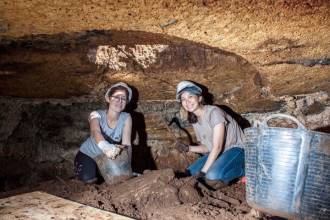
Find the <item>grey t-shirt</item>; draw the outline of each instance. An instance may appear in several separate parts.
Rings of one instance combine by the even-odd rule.
[[[202,116],[201,120],[194,124],[193,125],[197,140],[203,145],[204,145],[211,151],[213,147],[213,129],[217,124],[224,123],[225,127],[225,136],[224,145],[225,149],[223,150],[227,150],[233,147],[239,145],[242,147],[243,134],[244,135],[242,130],[234,119],[228,114],[217,106],[208,105],[204,105],[204,113]]]
[[[113,142],[114,141],[120,143],[122,138],[123,129],[125,124],[125,122],[129,116],[129,113],[123,112],[121,112],[117,123],[115,128],[111,128],[108,126],[106,112],[105,110],[99,110],[96,112],[100,114],[99,122],[102,134],[105,139],[105,140],[110,141],[111,138]],[[80,151],[85,154],[92,158],[94,158],[101,154],[103,154],[102,153],[101,149],[97,146],[97,144],[93,137],[89,137],[80,147]]]

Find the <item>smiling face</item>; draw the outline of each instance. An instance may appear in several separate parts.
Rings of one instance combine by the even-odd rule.
[[[181,99],[181,103],[184,109],[189,112],[194,112],[198,109],[199,109],[202,99],[202,97],[200,96],[195,95],[190,93],[191,92],[186,91],[182,93],[180,97]]]
[[[124,110],[128,100],[127,93],[125,90],[119,89],[117,91],[116,89],[113,93],[109,94],[108,102],[109,104],[109,110],[111,110],[115,112],[120,112]]]

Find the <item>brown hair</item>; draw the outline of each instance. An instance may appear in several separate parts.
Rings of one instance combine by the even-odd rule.
[[[192,113],[193,112],[188,112],[188,118],[187,118],[189,123],[194,124],[198,122],[198,118],[197,118],[196,114]]]

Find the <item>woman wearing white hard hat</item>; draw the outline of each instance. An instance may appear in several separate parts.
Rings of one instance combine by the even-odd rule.
[[[107,91],[105,95],[105,99],[108,104],[108,108],[105,110],[99,110],[91,112],[89,116],[90,136],[81,146],[79,151],[76,156],[74,166],[75,164],[75,175],[77,179],[87,183],[92,183],[101,179],[101,175],[97,165],[94,159],[101,154],[105,154],[110,159],[115,159],[123,148],[128,148],[129,158],[131,161],[131,140],[132,120],[130,114],[122,111],[125,109],[126,105],[132,98],[132,90],[126,83],[120,82],[119,83],[113,84]]]
[[[188,120],[193,126],[199,145],[195,146],[180,144],[178,146],[179,150],[185,152],[193,152],[203,154],[203,156],[197,160],[187,168],[187,172],[192,175],[199,177],[198,179],[212,189],[217,189],[228,185],[233,180],[243,176],[244,174],[244,152],[242,145],[243,132],[235,120],[219,107],[211,105],[204,105],[203,101],[202,90],[198,85],[190,81],[182,81],[177,85],[176,98],[180,102],[182,106],[188,113]]]

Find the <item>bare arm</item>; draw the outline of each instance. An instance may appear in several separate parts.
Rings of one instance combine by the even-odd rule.
[[[132,124],[132,119],[130,115],[129,115],[126,121],[125,122],[123,130],[122,139],[122,144],[124,145],[131,146],[131,140]]]
[[[130,159],[131,161],[132,155],[132,151],[131,140],[132,124],[132,119],[130,115],[129,115],[126,121],[123,129],[122,140],[122,145],[126,146],[128,147],[128,151]]]
[[[89,119],[90,126],[90,130],[91,136],[95,141],[97,145],[106,156],[112,159],[116,159],[114,158],[120,153],[120,149],[106,141],[102,134],[99,122],[99,117],[98,113],[94,112],[92,112]]]
[[[190,144],[188,147],[188,151],[192,152],[197,153],[205,154],[209,152],[208,148],[204,145],[203,145],[199,142],[198,143],[198,145],[191,146]],[[197,140],[198,141],[199,141],[199,134],[195,132]]]
[[[219,123],[221,124],[217,124],[213,129],[213,147],[210,153],[204,166],[201,171],[205,173],[207,173],[207,172],[217,158],[221,151],[222,151],[224,144],[225,127],[224,123]]]
[[[205,154],[203,153],[208,153],[209,151],[207,147],[203,145],[191,146],[189,144],[189,151],[192,152],[196,153],[200,153]]]
[[[99,124],[99,120],[98,118],[94,118],[89,121],[90,126],[90,130],[91,136],[96,142],[97,143],[101,142],[99,141],[104,141],[105,139],[102,134],[101,131],[101,129]]]

